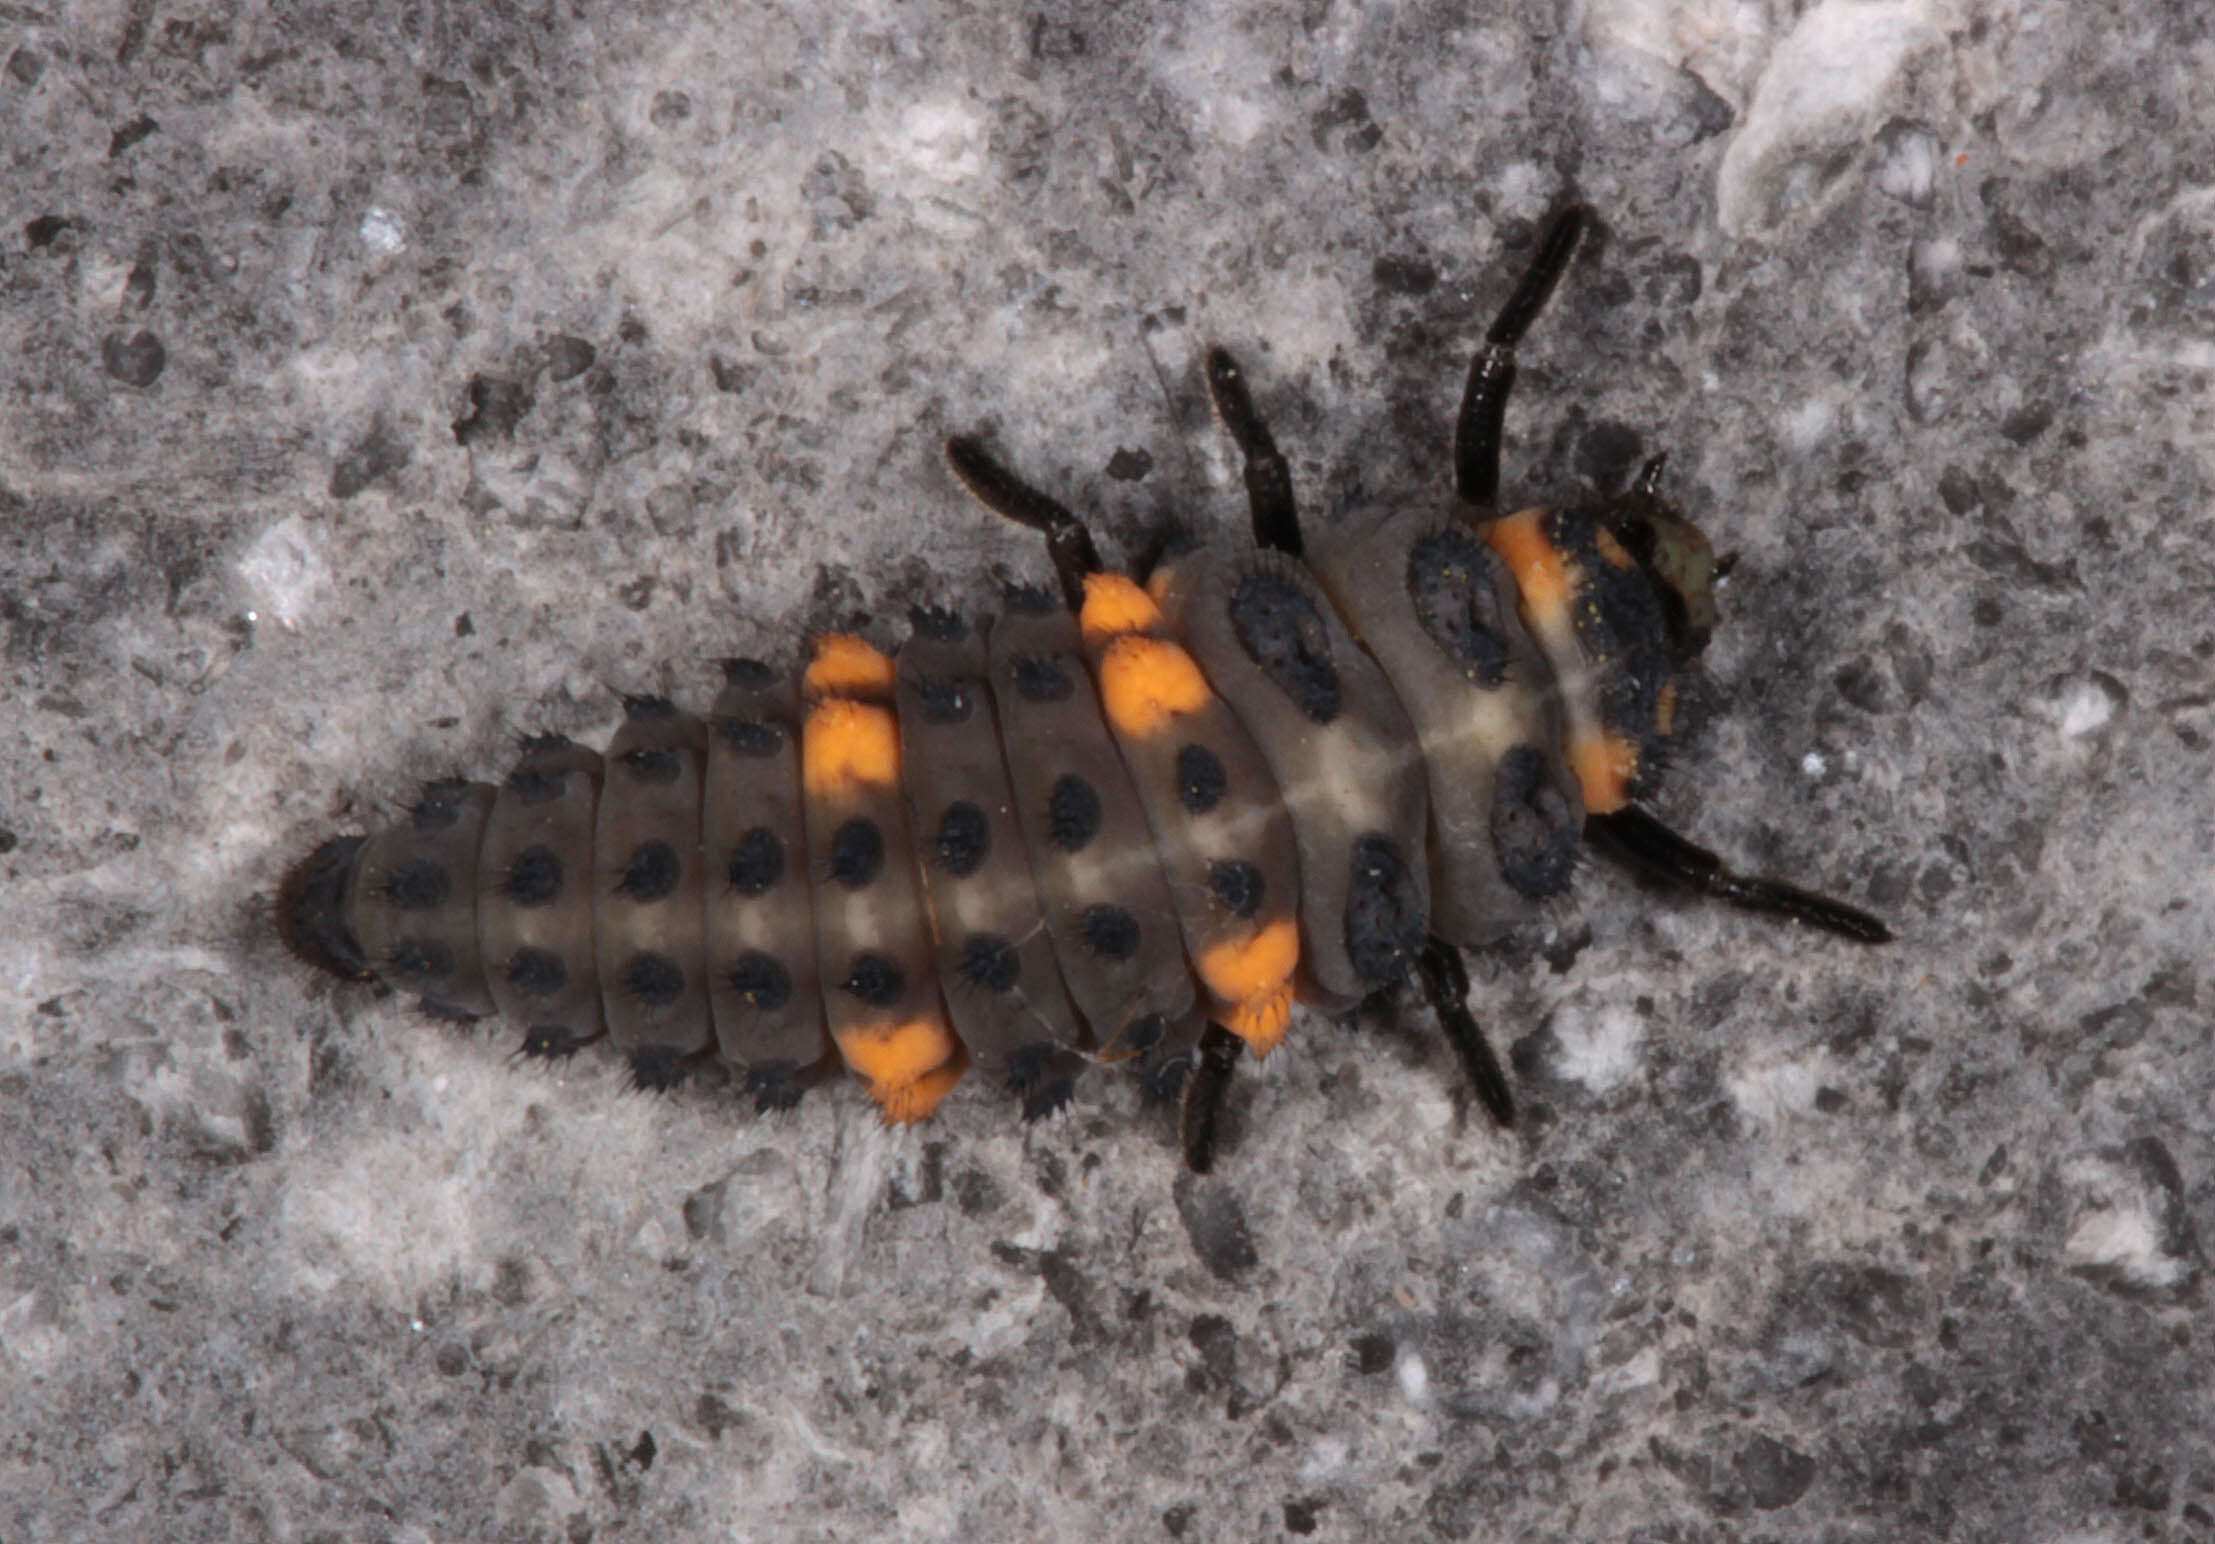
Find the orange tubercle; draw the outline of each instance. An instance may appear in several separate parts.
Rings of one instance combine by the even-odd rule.
[[[968,1067],[968,1054],[945,1023],[933,1014],[890,1024],[849,1030],[836,1036],[840,1053],[850,1069],[865,1082],[888,1124],[907,1124],[927,1117],[960,1079]]]
[[[967,1072],[969,1061],[966,1051],[961,1051],[956,1058],[911,1083],[897,1089],[871,1088],[872,1097],[879,1103],[883,1122],[892,1126],[912,1124],[928,1118]]]
[[[1128,634],[1112,638],[1098,664],[1102,705],[1111,726],[1119,732],[1143,739],[1159,732],[1178,716],[1194,712],[1206,705],[1213,695],[1196,662],[1178,643],[1146,636]]]
[[[1617,735],[1575,734],[1568,748],[1570,765],[1579,782],[1587,812],[1595,814],[1613,813],[1628,804],[1630,784],[1637,772],[1638,750],[1635,744]]]
[[[1085,578],[1085,601],[1079,617],[1086,642],[1095,647],[1110,637],[1127,633],[1142,633],[1162,627],[1163,615],[1154,598],[1129,577],[1110,573],[1094,573]]]
[[[1516,581],[1525,615],[1541,627],[1552,629],[1566,626],[1574,581],[1568,562],[1543,531],[1543,510],[1529,509],[1487,525],[1482,532],[1486,541],[1503,558]]]
[[[802,754],[804,788],[810,796],[829,797],[848,792],[858,785],[889,787],[899,779],[900,751],[896,721],[890,709],[835,696],[810,708],[803,723]]]
[[[1214,945],[1197,959],[1198,973],[1212,996],[1227,1007],[1222,1024],[1247,1043],[1257,1054],[1266,1055],[1281,1042],[1288,1026],[1293,995],[1292,977],[1298,963],[1300,946],[1297,924],[1289,916],[1268,922],[1247,937]]]
[[[891,658],[853,634],[829,633],[814,639],[813,656],[804,679],[805,690],[812,696],[879,696],[891,693],[895,682],[895,667]]]

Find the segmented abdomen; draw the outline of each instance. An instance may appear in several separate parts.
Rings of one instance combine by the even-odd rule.
[[[1464,946],[1489,940],[1569,885],[1587,794],[1566,760],[1559,649],[1579,646],[1570,623],[1533,642],[1515,574],[1481,531],[1458,520],[1398,515],[1295,559],[1276,552],[1200,552],[1164,566],[1148,583],[1094,574],[1077,615],[1037,591],[1015,590],[989,627],[924,612],[896,662],[850,635],[817,638],[798,680],[751,660],[727,664],[725,689],[704,721],[657,698],[633,699],[604,757],[555,736],[533,741],[502,785],[434,784],[404,823],[326,844],[286,881],[279,919],[296,950],[343,974],[378,974],[445,1016],[505,1015],[547,1054],[606,1038],[652,1083],[710,1057],[740,1068],[765,1105],[788,1101],[842,1059],[894,1121],[925,1116],[972,1062],[1039,1113],[1060,1103],[1086,1059],[1135,1060],[1157,1087],[1175,1081],[1212,1020],[1264,1052],[1281,1038],[1294,998],[1337,1010],[1404,980],[1430,935]],[[1566,727],[1588,732],[1581,697]]]

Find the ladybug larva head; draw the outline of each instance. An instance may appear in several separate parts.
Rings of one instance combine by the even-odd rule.
[[[1624,495],[1604,514],[1605,525],[1647,578],[1661,607],[1679,660],[1687,659],[1704,650],[1716,621],[1714,600],[1715,558],[1708,537],[1670,502],[1642,486]]]

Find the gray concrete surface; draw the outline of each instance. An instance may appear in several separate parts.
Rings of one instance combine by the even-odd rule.
[[[2215,34],[2201,4],[1890,0],[973,7],[950,0],[733,8],[20,1],[0,12],[0,609],[8,695],[0,779],[0,1540],[1025,1539],[2169,1540],[2215,1537],[2204,1239],[2210,1228],[2215,525]],[[1668,816],[1729,852],[1887,911],[1903,939],[1871,953],[1586,875],[1576,907],[1472,971],[1533,1113],[1512,1140],[1488,1130],[1421,1012],[1352,1032],[1302,1019],[1289,1049],[1241,1085],[1220,1177],[1180,1180],[1164,1122],[1112,1076],[1036,1130],[973,1089],[920,1132],[884,1134],[851,1088],[765,1123],[711,1092],[644,1098],[593,1057],[555,1073],[294,968],[264,920],[283,865],[330,830],[385,818],[429,774],[498,774],[522,731],[605,732],[617,689],[709,696],[714,655],[790,649],[808,625],[865,619],[889,640],[910,601],[976,599],[1041,556],[959,495],[934,445],[976,425],[1127,542],[1169,512],[1235,535],[1242,505],[1194,368],[1206,340],[1242,350],[1317,520],[1365,501],[1441,498],[1459,372],[1542,214],[1572,191],[1606,221],[1529,348],[1507,479],[1557,495],[1667,448],[1674,491],[1737,560]]]

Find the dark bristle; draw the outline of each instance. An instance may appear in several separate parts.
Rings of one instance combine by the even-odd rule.
[[[1025,1122],[1036,1122],[1058,1113],[1068,1106],[1074,1095],[1074,1082],[1072,1078],[1064,1076],[1051,1079],[1029,1092],[1023,1100],[1022,1112]]]
[[[961,642],[969,636],[968,624],[958,612],[946,608],[917,606],[911,609],[909,614],[911,625],[917,634],[930,639],[947,642]]]
[[[373,976],[360,943],[346,923],[344,901],[354,863],[366,839],[347,835],[324,842],[288,872],[274,902],[275,923],[282,943],[298,960],[339,979],[360,982]]]
[[[649,1046],[633,1052],[630,1058],[632,1086],[642,1092],[664,1093],[674,1090],[685,1081],[688,1071],[687,1056],[673,1047]]]

